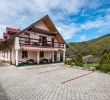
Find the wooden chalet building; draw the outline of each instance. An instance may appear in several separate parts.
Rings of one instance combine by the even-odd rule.
[[[47,14],[46,16],[45,16],[36,22],[32,24],[23,30],[11,28],[7,28],[5,33],[3,33],[3,35],[4,39],[0,39],[3,41],[0,41],[0,60],[3,61],[7,62],[11,64],[19,65],[21,63],[32,63],[32,62],[37,64],[42,63],[49,62],[64,61],[65,59],[66,44],[64,40],[49,17]]]

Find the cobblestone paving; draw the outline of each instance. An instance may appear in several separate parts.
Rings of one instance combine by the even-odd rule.
[[[71,68],[62,64],[57,64],[55,65],[48,65],[44,67],[38,68],[24,69],[20,69],[13,67],[10,66],[6,67],[0,67],[0,100],[110,100],[110,75],[105,74],[96,72],[90,74],[83,77],[81,77],[75,80],[70,81],[66,83],[62,84],[60,83],[67,80],[81,75],[89,72],[89,71]],[[39,73],[45,71],[50,71],[45,73]],[[60,70],[54,70],[56,69],[62,69]]]

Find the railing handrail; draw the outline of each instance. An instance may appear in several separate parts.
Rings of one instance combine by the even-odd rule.
[[[19,36],[19,38],[21,38],[25,39],[23,38],[33,40],[38,40],[39,42],[40,39],[31,38]],[[63,44],[65,44],[60,42],[55,42],[53,43]],[[45,41],[47,42],[51,42],[52,44],[52,41]]]
[[[61,48],[64,48],[64,43],[58,42],[51,43],[53,42],[51,41],[47,41],[43,43],[43,41],[39,41],[40,39],[31,38],[19,36],[20,45],[27,45],[34,46],[47,47]],[[27,41],[25,41],[25,39],[30,39]]]

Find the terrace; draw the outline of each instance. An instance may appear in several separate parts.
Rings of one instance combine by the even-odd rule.
[[[63,49],[64,47],[64,43],[56,42],[49,41],[43,40],[32,38],[23,37],[19,37],[19,40],[20,46],[29,46],[36,47],[40,47],[51,48],[49,47],[54,48],[59,48]]]

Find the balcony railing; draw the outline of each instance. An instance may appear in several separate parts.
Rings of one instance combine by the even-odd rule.
[[[20,46],[25,46],[25,45],[29,46],[40,47],[45,47],[49,48],[47,47],[60,48],[64,48],[64,43],[56,42],[52,43],[52,41],[42,41],[38,39],[31,38],[23,37],[19,37]]]

